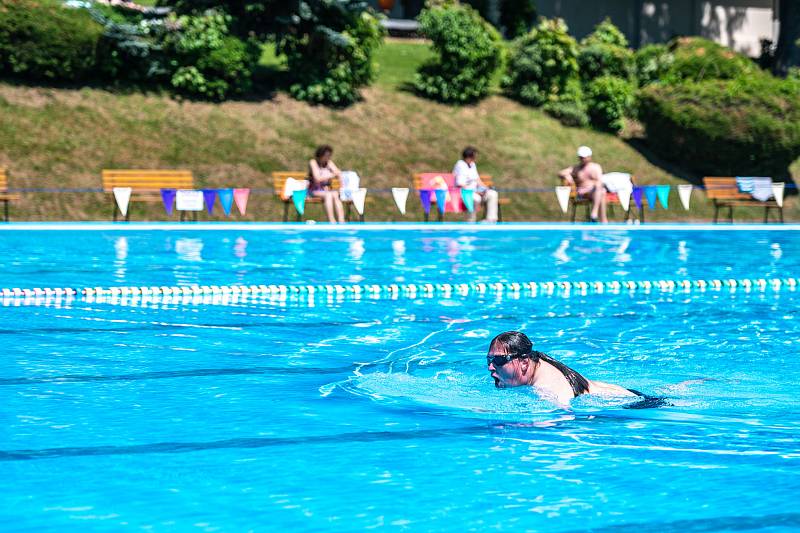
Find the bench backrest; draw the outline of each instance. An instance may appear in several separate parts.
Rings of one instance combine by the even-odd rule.
[[[570,197],[573,198],[577,196],[576,184],[572,183],[568,185],[572,186],[571,187]],[[635,176],[631,174],[630,177],[630,181],[632,186],[636,186],[636,180]],[[559,177],[562,185],[566,185],[566,180],[563,178]]]
[[[105,192],[112,192],[114,187],[130,187],[136,191],[157,191],[163,188],[182,189],[194,189],[193,173],[189,170],[158,170],[136,169],[115,170],[103,169],[102,174],[103,188]]]
[[[4,168],[0,168],[0,192],[7,192],[8,188],[8,183],[6,171]]]
[[[283,201],[287,201],[290,199],[283,196],[284,189],[287,179],[291,178],[302,181],[308,179],[308,173],[301,171],[277,171],[272,172],[273,184],[273,191],[275,195],[280,197]],[[339,178],[335,177],[331,179],[331,190],[338,190],[340,186]]]
[[[706,195],[708,199],[729,200],[752,200],[752,194],[741,192],[738,187],[735,177],[703,177],[703,184],[706,190]]]
[[[454,189],[458,187],[455,184],[455,178],[452,173],[440,172],[427,172],[423,173],[416,173],[412,175],[413,186],[415,190],[435,189],[442,188],[442,183],[446,184],[448,189]],[[491,175],[484,174],[480,174],[480,178],[487,187],[493,187],[493,179]]]

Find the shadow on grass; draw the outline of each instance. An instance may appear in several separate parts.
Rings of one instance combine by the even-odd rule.
[[[662,169],[671,174],[695,186],[703,186],[703,177],[709,174],[699,174],[688,170],[674,163],[664,159],[657,155],[647,144],[646,139],[638,137],[623,140],[646,159],[651,164]],[[779,175],[772,176],[775,181],[782,181],[786,183],[787,187],[785,193],[788,196],[797,195],[798,193],[796,184],[792,176],[790,169],[787,168]]]

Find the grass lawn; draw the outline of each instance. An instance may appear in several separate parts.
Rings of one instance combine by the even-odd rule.
[[[248,220],[279,220],[282,208],[271,194],[271,171],[303,169],[316,144],[332,143],[339,167],[356,169],[368,189],[367,220],[403,220],[394,207],[388,188],[409,185],[411,173],[426,170],[449,171],[465,145],[472,144],[480,148],[479,169],[494,176],[499,189],[546,188],[542,193],[500,192],[513,201],[503,209],[507,220],[562,220],[553,191],[557,170],[573,162],[577,145],[590,144],[604,169],[631,172],[644,184],[697,182],[699,178],[649,156],[634,142],[591,130],[567,128],[536,109],[529,108],[496,94],[473,106],[453,107],[421,99],[405,88],[415,70],[431,53],[425,43],[389,41],[378,52],[379,75],[374,85],[364,91],[364,101],[345,109],[336,110],[297,102],[280,92],[273,96],[255,96],[219,104],[176,100],[165,94],[110,91],[88,88],[73,90],[33,87],[0,82],[0,165],[8,169],[11,187],[48,187],[99,188],[102,168],[190,168],[200,185],[255,188],[248,209]],[[11,207],[12,220],[102,220],[110,218],[112,201],[100,193],[27,193]],[[708,220],[711,211],[701,193],[695,193],[691,212],[683,211],[674,192],[669,212],[660,209],[648,212],[648,220]],[[133,219],[165,219],[164,211],[157,206],[136,205],[132,209]],[[281,69],[280,59],[267,49],[261,62],[266,68]],[[736,219],[759,219],[761,209],[737,208]],[[420,204],[412,195],[406,220],[421,220]],[[800,220],[794,196],[787,201],[786,219]],[[310,205],[307,215],[322,221],[321,208]],[[794,179],[800,178],[800,164],[794,163]]]

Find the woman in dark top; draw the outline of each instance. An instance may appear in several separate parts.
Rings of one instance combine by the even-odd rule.
[[[331,159],[333,148],[327,144],[317,148],[314,159],[310,160],[308,166],[309,194],[314,197],[322,198],[326,214],[330,223],[344,223],[344,211],[338,190],[332,189],[331,182],[334,177],[341,179],[341,172]]]
[[[593,394],[616,397],[640,397],[640,401],[626,407],[632,408],[655,407],[667,404],[662,398],[650,397],[636,391],[612,384],[587,379],[571,368],[543,353],[532,349],[532,343],[524,333],[511,331],[500,334],[492,340],[487,357],[487,364],[497,388],[504,388],[528,385],[535,387],[539,393],[563,406],[567,406],[572,398],[585,394]]]

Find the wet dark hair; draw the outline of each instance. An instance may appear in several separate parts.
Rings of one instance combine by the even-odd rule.
[[[327,153],[332,155],[333,151],[333,148],[329,145],[325,144],[318,147],[317,148],[315,152],[315,158],[318,159],[320,158]]]
[[[515,331],[508,331],[498,335],[490,342],[490,351],[494,348],[502,348],[506,354],[522,358],[526,357],[531,359],[535,362],[542,360],[552,365],[562,373],[569,383],[573,390],[574,395],[577,396],[589,392],[589,383],[587,379],[574,370],[544,353],[533,350],[533,345],[529,338],[523,333]]]
[[[478,152],[479,151],[475,148],[471,146],[467,146],[462,152],[462,159],[474,158]]]

